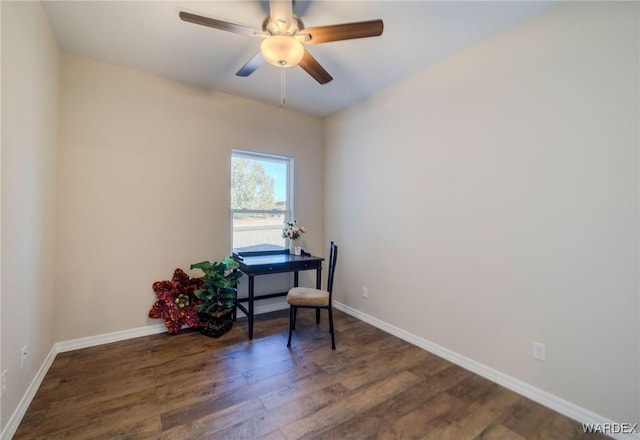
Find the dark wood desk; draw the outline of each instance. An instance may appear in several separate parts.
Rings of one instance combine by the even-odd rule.
[[[271,251],[249,252],[234,253],[233,257],[239,264],[239,270],[243,272],[248,278],[248,298],[238,298],[235,305],[242,310],[247,316],[248,320],[248,327],[249,339],[253,339],[254,307],[254,301],[264,299],[282,296],[286,296],[288,292],[281,292],[254,296],[254,277],[258,275],[265,275],[279,273],[294,272],[294,286],[298,287],[298,272],[305,270],[316,270],[316,288],[321,289],[321,280],[322,264],[323,258],[314,256],[307,253],[300,255],[291,255],[288,250],[282,250],[280,251]],[[247,307],[240,303],[243,302],[248,302]]]

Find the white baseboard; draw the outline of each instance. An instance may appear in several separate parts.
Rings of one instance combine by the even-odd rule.
[[[59,342],[54,345],[56,353],[60,353],[109,343],[146,336],[166,332],[168,328],[163,324],[156,324],[147,326],[113,332],[65,341]]]
[[[55,343],[55,354],[70,351],[120,341],[167,332],[165,324],[155,324],[152,325],[97,335]],[[263,305],[255,307],[255,314],[257,315],[286,309],[290,306],[286,302]],[[238,309],[238,318],[246,317],[242,311]]]
[[[256,315],[268,313],[276,311],[288,309],[290,305],[286,301],[282,303],[276,303],[256,306],[254,312]],[[246,315],[238,308],[238,317],[246,317]]]
[[[11,439],[14,435],[31,402],[33,399],[43,380],[56,357],[55,345],[54,345],[40,367],[27,389],[19,403],[16,409],[11,416],[0,435],[0,439]]]
[[[109,343],[166,332],[168,328],[163,324],[156,324],[147,326],[81,338],[55,343],[55,349],[56,353],[60,353]],[[258,306],[255,307],[255,314],[257,315],[286,309],[290,306],[285,302],[283,303],[276,303]],[[238,309],[238,318],[246,317],[242,311]]]
[[[383,321],[344,304],[334,301],[333,304],[335,308],[357,318],[401,339],[432,353],[530,399],[581,423],[590,424],[610,425],[615,423],[611,420],[517,379],[462,355]],[[640,439],[640,434],[614,434],[606,433],[614,438],[623,440]]]

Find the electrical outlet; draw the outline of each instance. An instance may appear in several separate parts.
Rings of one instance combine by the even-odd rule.
[[[363,285],[362,290],[362,297],[368,299],[368,291],[367,287],[364,287]]]
[[[542,362],[546,362],[546,349],[544,344],[539,342],[533,341],[533,347],[532,345],[534,359],[538,360]]]
[[[24,368],[25,365],[27,360],[28,352],[27,347],[26,345],[22,347],[21,356],[21,368]]]
[[[4,370],[1,375],[1,379],[0,396],[5,395],[7,388],[7,370]]]

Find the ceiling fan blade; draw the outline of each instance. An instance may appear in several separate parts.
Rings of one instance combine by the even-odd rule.
[[[281,31],[285,31],[289,27],[293,21],[293,9],[292,0],[269,0],[270,14],[272,21],[278,24],[283,23],[282,25],[279,25]]]
[[[318,44],[327,42],[344,40],[377,36],[381,35],[383,31],[383,21],[379,19],[370,21],[349,23],[334,25],[312,27],[301,30],[299,34],[308,34],[311,38],[306,44]]]
[[[304,70],[311,76],[320,84],[325,84],[329,82],[333,79],[332,77],[319,63],[306,49],[304,55],[299,65]]]
[[[250,75],[265,63],[265,61],[260,51],[255,56],[244,65],[236,74],[236,76],[245,77]]]
[[[217,29],[250,36],[263,36],[267,34],[259,30],[242,25],[193,14],[182,11],[178,14],[182,20],[193,23]]]

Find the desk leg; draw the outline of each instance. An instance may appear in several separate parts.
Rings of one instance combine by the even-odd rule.
[[[233,303],[233,307],[232,320],[235,322],[237,319],[237,305],[238,293],[237,286],[236,284],[235,290]],[[234,269],[233,273],[237,273],[239,271],[236,269]]]
[[[320,290],[321,288],[321,276],[322,268],[323,267],[319,266],[316,271],[316,288]]]
[[[316,271],[316,287],[317,289],[321,289],[321,275],[322,269],[321,265],[319,265]],[[321,309],[320,308],[316,308],[316,324],[320,324],[320,313]]]
[[[299,273],[298,271],[294,271],[294,287],[298,287],[299,285]]]
[[[254,275],[249,275],[248,294],[248,323],[249,339],[253,339],[253,334],[254,312]]]

